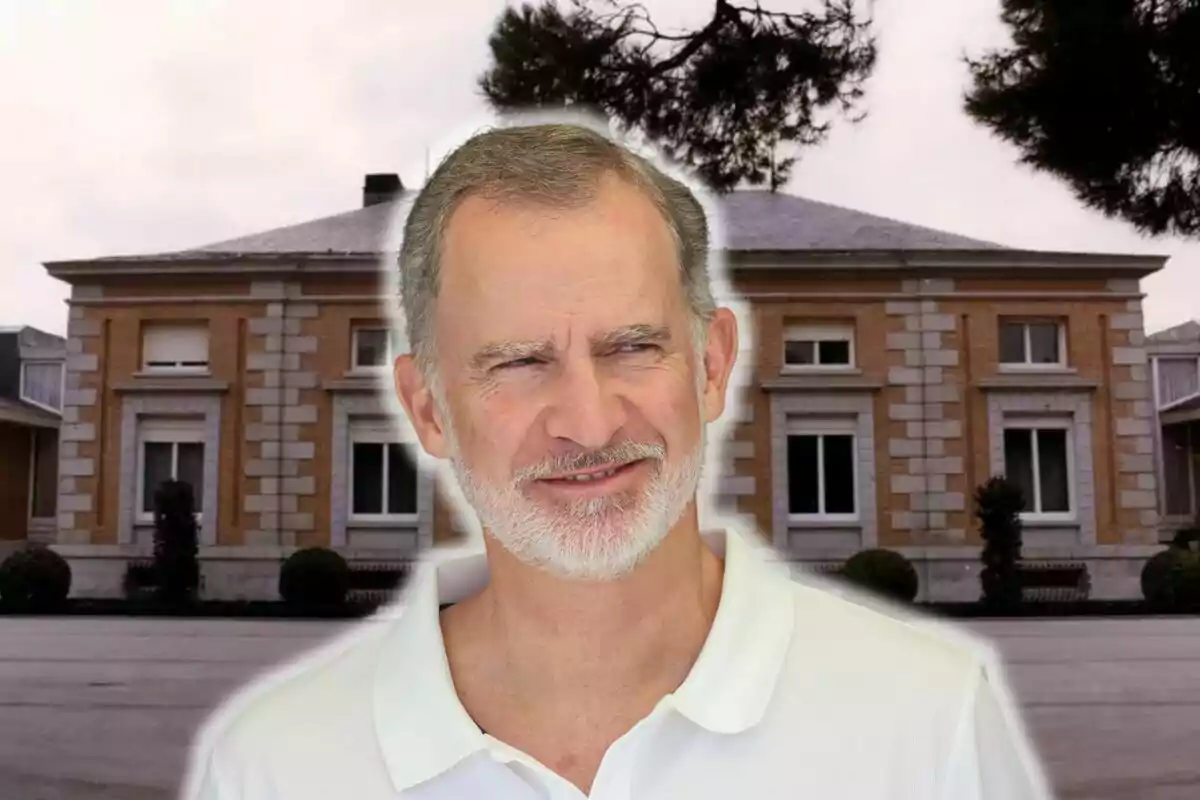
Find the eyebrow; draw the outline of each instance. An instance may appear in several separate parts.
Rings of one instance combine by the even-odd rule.
[[[555,351],[554,342],[548,340],[512,341],[490,343],[477,350],[469,362],[472,369],[485,369],[493,363],[531,358],[551,359]],[[645,324],[634,324],[610,330],[592,338],[592,351],[603,351],[611,348],[635,344],[666,344],[672,339],[669,329],[665,326]]]

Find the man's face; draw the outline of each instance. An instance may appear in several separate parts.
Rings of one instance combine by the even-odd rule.
[[[666,224],[649,199],[627,183],[609,177],[588,204],[566,210],[528,203],[499,203],[472,196],[452,216],[444,240],[436,324],[437,365],[444,396],[434,399],[437,420],[421,435],[427,450],[451,459],[466,496],[490,534],[517,558],[565,577],[602,580],[623,576],[653,549],[691,506],[703,461],[705,424],[719,415],[737,337],[731,314],[720,315],[711,354],[697,349],[674,244]]]

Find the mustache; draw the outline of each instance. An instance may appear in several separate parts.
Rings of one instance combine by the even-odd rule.
[[[610,466],[622,465],[636,461],[650,459],[661,461],[665,459],[665,448],[661,444],[628,441],[590,452],[557,457],[538,464],[523,468],[514,474],[514,483],[521,483],[548,478],[555,475]]]

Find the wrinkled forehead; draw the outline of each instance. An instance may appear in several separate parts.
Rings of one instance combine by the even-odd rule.
[[[671,230],[654,203],[634,186],[615,180],[601,185],[589,202],[566,207],[530,202],[510,202],[479,196],[465,198],[447,224],[442,253],[438,313],[439,334],[460,337],[490,329],[490,336],[545,337],[566,324],[588,328],[590,333],[636,324],[663,325],[685,301],[678,252]]]

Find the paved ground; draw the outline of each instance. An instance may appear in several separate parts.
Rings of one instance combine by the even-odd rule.
[[[4,800],[168,800],[176,794],[193,728],[226,693],[264,668],[326,639],[346,623],[170,621],[81,618],[42,620],[0,617],[0,797]],[[987,622],[973,627],[1000,643],[1034,735],[1064,799],[1085,800],[1197,800],[1200,792],[1200,618]]]

